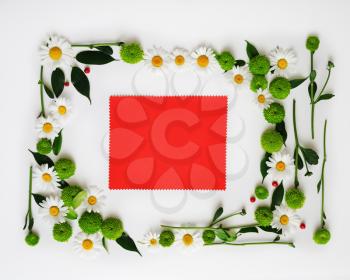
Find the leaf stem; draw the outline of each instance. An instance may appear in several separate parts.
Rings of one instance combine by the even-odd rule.
[[[323,154],[324,152],[323,159],[321,177],[322,196],[321,209],[321,221],[322,229],[324,226],[324,201],[325,193],[324,178],[325,166],[327,158],[326,151],[326,136],[327,124],[327,120],[325,120],[324,124],[323,143]]]
[[[219,219],[213,223],[212,223],[209,225],[210,227],[223,221],[234,216],[238,215],[242,215],[242,216],[246,214],[245,210],[244,209],[238,212],[235,212],[226,216],[223,217]]]
[[[221,227],[203,226],[175,226],[165,225],[161,225],[162,228],[173,229],[181,229],[200,230],[215,230],[222,229],[226,230],[233,229],[237,229],[251,227],[258,226],[258,224],[250,224],[246,225],[238,225],[225,227]]]
[[[311,59],[310,68],[310,87],[311,95],[310,93],[311,103],[311,129],[312,139],[314,139],[314,113],[315,109],[314,98],[314,78],[311,78],[311,74],[313,73],[314,69],[312,68],[314,68],[313,64],[314,66],[313,60],[314,56],[314,52],[311,52],[310,55],[310,61]]]
[[[75,47],[87,47],[91,49],[93,48],[107,46],[119,46],[123,44],[123,42],[105,42],[101,43],[87,44],[73,44],[70,46]]]
[[[294,98],[293,100],[293,125],[295,141],[295,152],[294,150],[295,163],[294,182],[295,187],[297,188],[299,184],[298,177],[298,172],[299,154],[299,143],[297,130],[296,121],[296,102]]]
[[[27,224],[30,232],[32,228],[34,222],[32,214],[32,166],[30,166],[29,173],[29,181],[28,198],[28,209],[25,218],[25,224],[23,229],[25,229],[27,226]]]
[[[44,117],[46,117],[45,112],[44,100],[43,91],[43,83],[44,85],[43,78],[43,66],[41,66],[40,71],[40,78],[39,82],[40,88],[40,92],[41,108],[41,115]]]
[[[205,244],[205,246],[221,245],[238,246],[243,246],[260,245],[286,245],[295,248],[295,247],[294,243],[290,242],[256,242],[238,243],[233,243],[221,242],[219,243]]]
[[[331,68],[328,68],[328,74],[325,82],[315,102],[316,104],[318,100],[323,93],[327,85],[330,78],[331,72]]]

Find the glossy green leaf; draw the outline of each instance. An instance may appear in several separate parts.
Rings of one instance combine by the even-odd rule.
[[[68,182],[67,182],[63,180],[62,180],[58,182],[59,186],[57,186],[61,189],[63,189],[68,186],[69,186]]]
[[[108,55],[112,55],[113,53],[113,49],[109,46],[100,46],[95,48],[102,52]]]
[[[53,92],[48,86],[44,84],[44,89],[47,95],[50,99],[54,99],[55,97],[54,93]]]
[[[298,155],[298,169],[301,170],[303,169],[304,165],[302,158],[299,153]],[[293,157],[295,161],[296,158],[296,150],[294,150],[294,155]]]
[[[88,51],[83,51],[77,54],[76,58],[77,60],[78,61],[84,64],[95,65],[103,65],[111,62],[115,60],[113,57],[101,51],[97,51],[87,50]]]
[[[318,194],[321,188],[321,184],[322,182],[320,179],[317,184],[317,192]]]
[[[32,193],[32,195],[35,201],[38,206],[42,207],[40,204],[47,199],[46,198],[46,197],[40,194]]]
[[[282,230],[281,229],[279,230],[275,229],[277,228],[273,228],[270,226],[262,227],[264,226],[259,226],[260,229],[266,232],[269,232],[278,234],[282,234]]]
[[[269,167],[268,167],[266,163],[271,155],[270,153],[265,153],[264,157],[263,158],[260,163],[260,171],[263,179],[262,180],[263,182],[266,176],[267,176]]]
[[[120,246],[126,250],[136,252],[141,256],[142,256],[137,247],[135,243],[131,237],[125,232],[123,232],[122,236],[117,239],[116,240],[116,241]]]
[[[260,54],[259,53],[255,47],[255,46],[250,43],[251,42],[246,41],[247,44],[246,49],[247,55],[249,58],[250,59],[251,59],[256,56]]]
[[[318,163],[319,157],[317,153],[312,149],[308,148],[305,148],[301,147],[301,150],[304,157],[307,163],[308,163],[312,165],[317,165]]]
[[[307,78],[299,78],[301,79],[296,79],[290,80],[291,87],[292,89],[297,87],[302,84],[306,79],[307,81]]]
[[[336,95],[329,93],[325,94],[323,94],[317,98],[318,99],[314,102],[316,103],[323,100],[328,100],[334,97]]]
[[[287,138],[287,132],[285,126],[285,122],[283,121],[277,124],[276,125],[275,130],[280,133],[283,139],[284,143],[286,142]]]
[[[317,86],[316,82],[313,82],[313,91],[314,95],[313,95],[315,99],[315,95],[317,91]],[[311,101],[313,100],[311,94],[311,82],[308,87],[309,96]]]
[[[258,233],[258,229],[255,227],[244,227],[246,228],[242,228],[237,232],[240,233]]]
[[[53,161],[48,157],[48,156],[40,154],[41,153],[34,152],[30,150],[29,150],[32,154],[35,160],[38,164],[39,165],[48,164],[49,167],[55,166],[54,165]]]
[[[78,218],[78,214],[70,207],[68,210],[67,215],[66,213],[66,218],[72,220],[74,220]]]
[[[86,199],[87,195],[87,192],[84,190],[80,191],[73,199],[73,203],[72,204],[73,208],[76,208],[80,206],[82,202]]]
[[[277,206],[281,205],[282,201],[283,201],[284,191],[283,183],[281,182],[277,188],[274,191],[272,195],[271,208],[271,210],[274,210],[275,208],[275,206]]]
[[[276,242],[280,240],[280,235],[277,235],[273,241],[274,242]]]
[[[51,78],[51,83],[53,91],[54,92],[56,97],[59,97],[63,91],[64,87],[65,77],[64,73],[60,68],[56,68],[52,73]]]
[[[237,66],[241,67],[245,65],[247,63],[243,60],[236,60],[235,62],[235,66]]]
[[[219,207],[216,211],[213,217],[211,224],[215,223],[215,222],[223,213],[223,208],[221,207]]]
[[[83,96],[87,97],[91,104],[90,93],[90,86],[89,81],[85,73],[78,67],[73,67],[72,69],[71,76],[71,80],[73,84],[77,91],[83,95]]]
[[[57,138],[56,136],[53,142],[52,148],[54,155],[58,155],[61,149],[62,145],[62,130],[61,130],[58,135]]]
[[[107,253],[110,252],[108,250],[106,238],[104,236],[102,239],[102,244]]]
[[[220,228],[220,229],[215,230],[215,233],[218,238],[223,241],[228,242],[232,242],[236,240],[237,239],[237,235],[235,231],[225,230]]]

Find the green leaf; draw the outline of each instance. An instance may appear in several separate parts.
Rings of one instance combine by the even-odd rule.
[[[223,208],[221,207],[219,207],[216,211],[213,217],[211,224],[215,223],[215,222],[223,213]]]
[[[32,193],[32,195],[35,201],[38,206],[43,207],[39,204],[46,200],[46,197],[40,194]]]
[[[88,51],[83,51],[77,54],[76,57],[77,61],[78,61],[84,64],[95,65],[103,65],[111,62],[115,60],[112,56],[109,55],[104,52],[100,51],[96,51],[86,50]]]
[[[317,192],[318,194],[321,188],[321,182],[322,184],[321,178],[317,184]]]
[[[313,95],[314,97],[314,99],[317,91],[317,86],[316,82],[313,82],[313,89],[314,95]],[[311,101],[313,100],[311,94],[311,82],[308,87],[309,96]]]
[[[261,226],[259,226],[259,228],[266,232],[269,232],[278,234],[282,234],[282,230],[281,229],[279,230],[275,229],[277,228],[273,228],[270,226],[265,226],[267,227]]]
[[[307,163],[311,164],[312,165],[317,165],[318,163],[319,157],[317,153],[313,150],[309,148],[305,148],[301,147],[301,150],[304,157]]]
[[[55,95],[54,94],[48,86],[44,84],[44,88],[46,93],[49,98],[54,99],[55,97]]]
[[[100,46],[95,48],[102,52],[108,55],[112,55],[113,53],[113,49],[109,46]]]
[[[302,84],[306,79],[307,81],[307,78],[299,78],[301,79],[296,79],[290,80],[291,87],[292,89],[297,87]]]
[[[28,228],[30,232],[32,229],[34,224],[34,220],[32,216],[29,220]]]
[[[323,212],[322,216],[324,217],[322,218],[326,220],[327,218],[325,212]]]
[[[235,62],[235,66],[237,66],[241,67],[245,65],[247,63],[243,60],[236,60]]]
[[[102,244],[107,253],[109,252],[108,249],[106,239],[104,236],[102,239]]]
[[[336,95],[329,93],[325,94],[323,94],[317,98],[318,99],[314,102],[317,103],[320,101],[324,100],[328,100],[334,97]]]
[[[283,139],[284,144],[285,143],[287,139],[287,132],[285,126],[285,122],[283,121],[277,124],[276,125],[275,130],[280,133]]]
[[[66,218],[72,220],[73,220],[77,219],[78,215],[74,210],[73,208],[69,207],[68,211],[66,215]]]
[[[29,150],[32,154],[35,160],[39,165],[48,164],[49,167],[55,166],[54,165],[53,161],[48,157],[48,156],[40,154],[41,153],[34,152],[30,150]]]
[[[125,232],[123,232],[122,236],[117,239],[116,240],[116,241],[120,246],[126,250],[136,252],[141,256],[142,256],[137,247],[135,243],[131,237]]]
[[[237,239],[237,235],[236,232],[222,229],[221,228],[216,230],[215,229],[215,233],[218,238],[223,241],[228,242],[232,242],[236,240]]]
[[[59,133],[57,137],[54,138],[56,139],[54,139],[52,148],[54,155],[58,155],[61,149],[62,145],[62,132],[63,128]]]
[[[273,241],[274,242],[276,242],[280,240],[280,235],[277,235]]]
[[[263,182],[266,176],[267,176],[269,167],[268,167],[266,163],[271,155],[270,153],[265,153],[264,157],[263,158],[260,163],[260,171],[263,178],[262,180]]]
[[[59,97],[63,91],[64,87],[65,77],[64,73],[60,68],[56,68],[52,73],[51,78],[51,83],[53,91],[54,92],[56,97]]]
[[[284,194],[284,191],[283,182],[281,182],[278,187],[274,190],[272,197],[271,208],[271,210],[274,210],[275,208],[275,206],[279,206],[282,202]]]
[[[255,46],[250,43],[251,42],[246,41],[247,44],[246,49],[247,55],[249,58],[250,59],[251,59],[256,56],[260,54],[259,53],[255,47]]]
[[[303,169],[304,165],[302,158],[298,152],[298,169],[301,170]],[[296,148],[294,151],[294,154],[293,158],[296,159]]]
[[[317,74],[316,70],[312,70],[310,73],[309,77],[311,81],[314,81],[316,78]]]
[[[66,182],[67,181],[62,180],[58,182],[59,186],[57,186],[61,189],[65,189],[64,188],[70,185]]]
[[[83,71],[78,67],[73,67],[72,69],[71,76],[71,80],[74,86],[78,92],[89,99],[89,100],[91,104],[90,93],[90,86],[89,81],[87,77]]]
[[[255,227],[244,227],[246,228],[242,228],[237,232],[240,233],[258,233],[258,229]]]
[[[73,199],[73,203],[72,204],[73,208],[76,208],[80,206],[82,202],[86,199],[87,195],[87,192],[84,190],[80,191]]]

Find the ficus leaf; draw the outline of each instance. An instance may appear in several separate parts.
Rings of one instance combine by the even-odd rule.
[[[260,54],[259,53],[255,47],[255,46],[250,43],[251,42],[246,41],[247,44],[246,49],[247,55],[249,58],[250,59],[251,59],[256,56]]]
[[[49,167],[55,166],[54,165],[53,161],[48,157],[48,156],[40,154],[41,153],[34,152],[30,150],[29,150],[32,154],[35,160],[38,164],[39,165],[48,164]]]
[[[318,163],[319,157],[317,153],[313,150],[309,148],[305,148],[301,147],[301,150],[304,157],[307,163],[311,164],[312,165],[317,165]]]
[[[280,133],[283,139],[284,144],[285,143],[287,139],[287,132],[285,126],[285,122],[283,121],[277,124],[276,125],[275,130]]]
[[[255,227],[244,227],[246,228],[242,228],[236,233],[258,233],[258,229]]]
[[[47,95],[50,99],[54,99],[55,97],[54,93],[52,91],[48,86],[44,84],[44,89]]]
[[[271,210],[274,210],[275,208],[275,206],[279,206],[282,202],[284,194],[284,191],[283,182],[281,182],[278,187],[274,190],[272,197],[271,208]]]
[[[65,77],[64,73],[60,68],[56,68],[52,73],[51,78],[51,83],[53,91],[54,92],[56,97],[59,97],[63,91],[64,87]]]
[[[334,97],[336,95],[329,93],[325,94],[323,94],[317,98],[318,99],[314,102],[317,103],[320,101],[324,100],[328,100]]]
[[[243,60],[236,60],[235,62],[235,66],[237,66],[241,67],[245,65],[247,63]]]
[[[32,193],[32,195],[35,201],[38,206],[42,207],[40,204],[47,199],[46,198],[46,197],[40,194]]]
[[[89,81],[85,73],[78,67],[73,67],[71,73],[71,80],[73,84],[77,91],[83,95],[83,96],[87,97],[91,104],[90,93],[90,86]]]
[[[215,223],[215,222],[223,213],[223,207],[219,207],[216,211],[213,217],[211,224]]]
[[[62,145],[62,130],[61,130],[58,135],[59,136],[56,136],[53,142],[52,148],[54,155],[58,155],[61,149]]]
[[[99,46],[95,48],[102,52],[108,55],[112,55],[113,53],[113,49],[109,46]]]
[[[307,78],[298,78],[300,79],[296,79],[290,80],[291,87],[292,89],[297,87],[302,84],[306,79],[307,81]]]
[[[122,236],[117,239],[116,240],[116,241],[120,246],[126,250],[136,252],[141,256],[142,256],[137,247],[135,243],[131,237],[125,232],[123,232]]]
[[[263,158],[260,163],[260,171],[263,178],[262,180],[263,182],[266,176],[267,176],[269,167],[268,167],[266,163],[271,155],[270,153],[265,153],[264,157]]]
[[[78,61],[84,64],[95,65],[103,65],[111,62],[115,60],[113,57],[106,53],[101,51],[97,51],[87,50],[88,51],[83,51],[77,54],[76,57],[77,61]]]

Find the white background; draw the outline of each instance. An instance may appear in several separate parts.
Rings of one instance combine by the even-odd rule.
[[[1,85],[1,161],[0,216],[1,220],[0,275],[1,279],[33,279],[37,278],[62,279],[112,279],[183,279],[200,278],[205,279],[222,278],[267,279],[349,279],[349,207],[348,164],[349,152],[349,100],[347,87],[349,55],[348,47],[350,42],[348,34],[350,3],[346,1],[195,1],[189,0],[167,1],[109,1],[105,0],[93,1],[13,1],[0,0],[1,58],[0,77]],[[329,87],[337,95],[334,100],[316,106],[316,142],[310,142],[308,98],[305,84],[293,92],[286,102],[289,137],[288,145],[292,147],[291,110],[292,98],[297,98],[299,134],[302,143],[313,146],[322,157],[321,138],[323,122],[326,116],[329,120],[328,155],[326,182],[327,191],[326,200],[327,223],[332,233],[332,240],[326,247],[315,246],[311,235],[319,223],[320,200],[315,192],[320,166],[313,169],[315,173],[311,180],[300,179],[307,196],[306,206],[300,213],[307,225],[307,229],[296,233],[294,240],[297,247],[226,247],[206,248],[191,255],[184,255],[172,250],[164,250],[155,255],[144,254],[143,258],[120,249],[110,242],[110,254],[89,263],[72,254],[71,245],[53,242],[49,228],[37,218],[35,228],[40,231],[41,239],[39,246],[30,249],[23,241],[25,234],[21,229],[27,202],[28,166],[33,162],[26,149],[35,147],[35,117],[39,111],[39,92],[37,83],[39,74],[38,46],[45,36],[52,32],[64,35],[72,42],[139,40],[144,46],[161,45],[166,48],[181,46],[191,49],[205,42],[218,50],[230,48],[237,57],[245,58],[245,38],[251,41],[265,53],[277,45],[295,48],[299,56],[298,73],[307,75],[309,58],[304,46],[306,36],[310,33],[319,34],[322,44],[316,56],[316,66],[319,71],[318,79],[324,79],[326,73],[325,66],[328,59],[332,58],[336,66]],[[249,202],[249,197],[259,177],[259,159],[262,153],[257,140],[266,125],[247,93],[240,96],[236,105],[237,110],[246,123],[247,130],[240,144],[248,153],[250,162],[247,174],[241,179],[236,181],[228,191],[214,194],[210,199],[198,199],[191,194],[182,210],[172,215],[159,212],[151,202],[149,192],[136,192],[116,191],[109,195],[107,214],[116,214],[122,217],[127,230],[136,239],[141,239],[144,233],[151,229],[159,230],[160,222],[207,222],[219,203],[229,212],[245,206],[250,215],[231,223],[251,222],[253,207]],[[89,106],[85,99],[75,94],[76,117],[64,135],[63,153],[72,155],[78,166],[76,182],[83,185],[94,184],[107,188],[107,163],[101,151],[103,137],[107,131],[107,98],[110,93],[130,91],[130,81],[118,77],[119,66],[93,67],[91,72],[93,106]],[[170,204],[179,200],[183,192],[159,193],[160,200]]]

